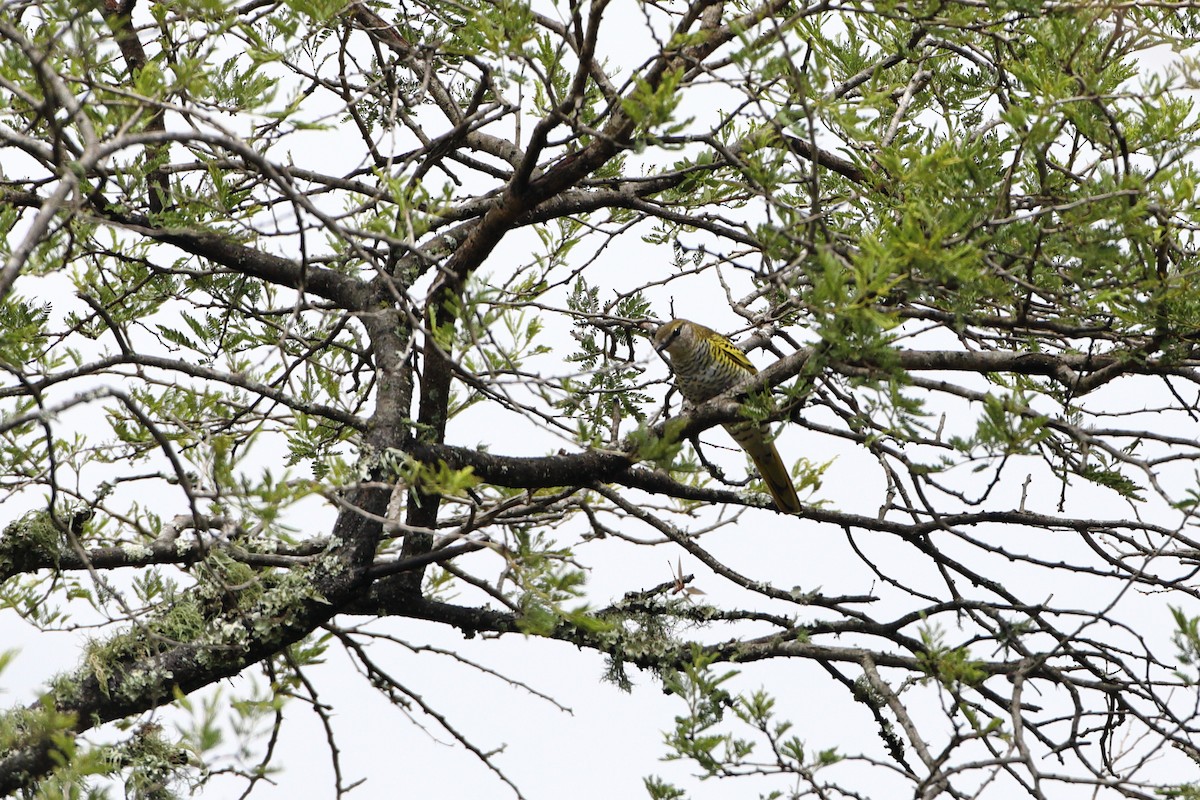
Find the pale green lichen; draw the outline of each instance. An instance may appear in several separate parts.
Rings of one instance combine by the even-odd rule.
[[[126,662],[140,661],[165,651],[181,643],[194,641],[205,633],[207,622],[201,608],[193,598],[182,597],[176,599],[161,616],[138,624],[129,630],[102,641],[93,641],[86,646],[83,659],[86,667],[97,680],[102,690],[107,692],[111,679],[120,673],[122,695],[127,693],[128,680],[135,670],[127,672],[121,665]]]
[[[82,698],[81,685],[82,679],[87,676],[78,672],[72,673],[61,673],[52,677],[47,683],[47,695],[54,698],[55,703],[61,706],[73,706]]]
[[[131,768],[126,781],[126,796],[144,798],[171,798],[184,796],[171,790],[171,783],[182,781],[189,767],[188,753],[177,743],[169,742],[162,736],[160,726],[150,723],[141,725],[127,743],[111,749],[114,763],[125,764]]]
[[[234,620],[222,624],[217,628],[215,638],[217,643],[226,651],[232,650],[243,651],[248,648],[250,641],[249,633],[240,621]]]
[[[137,700],[144,697],[158,695],[166,691],[170,685],[173,677],[172,673],[168,670],[146,669],[137,667],[123,672],[118,689],[119,696],[128,700]]]
[[[141,544],[129,543],[121,546],[121,550],[132,560],[141,561],[148,559],[153,553],[151,548]]]
[[[214,550],[195,568],[196,585],[186,592],[165,596],[156,613],[133,623],[129,629],[107,639],[93,641],[86,646],[79,676],[60,678],[52,690],[57,699],[78,695],[78,685],[89,676],[95,679],[103,692],[125,698],[161,696],[170,690],[173,674],[153,666],[155,658],[181,645],[192,645],[195,662],[202,668],[221,668],[238,663],[253,644],[282,645],[312,602],[328,602],[315,587],[311,570],[258,570],[231,557],[228,553]]]
[[[0,573],[23,569],[47,563],[57,563],[63,544],[62,533],[48,510],[43,509],[30,512],[5,527],[0,538]]]
[[[70,731],[74,726],[76,718],[74,714],[59,712],[48,698],[44,698],[39,706],[31,707],[17,707],[0,716],[0,754],[9,751],[15,744],[32,740],[48,740]]]

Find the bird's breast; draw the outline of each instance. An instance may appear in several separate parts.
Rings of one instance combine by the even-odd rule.
[[[672,367],[676,374],[676,385],[687,400],[694,404],[702,403],[730,388],[740,381],[746,374],[735,366],[724,362],[706,345],[702,345],[692,351],[672,356]]]

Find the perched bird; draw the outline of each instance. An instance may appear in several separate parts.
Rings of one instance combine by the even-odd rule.
[[[674,319],[658,328],[653,338],[656,351],[667,355],[675,376],[675,385],[690,403],[698,405],[730,389],[758,371],[744,353],[726,337],[702,325],[684,319]],[[786,513],[795,513],[801,511],[801,505],[788,471],[769,435],[767,427],[749,422],[725,423],[725,429],[754,462],[778,509]]]

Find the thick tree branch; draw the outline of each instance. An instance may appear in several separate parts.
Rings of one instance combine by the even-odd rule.
[[[108,221],[142,234],[153,240],[173,245],[183,251],[198,256],[227,269],[278,285],[304,291],[340,304],[349,310],[368,310],[374,299],[374,293],[367,284],[353,277],[320,267],[309,266],[241,244],[228,234],[196,229],[164,228],[154,225],[147,216],[129,213],[104,202],[103,215]],[[51,201],[31,192],[15,191],[0,186],[0,203],[26,207],[41,207]]]
[[[137,0],[107,0],[101,4],[104,17],[124,58],[130,82],[136,82],[147,61],[145,52],[132,23],[132,14]],[[170,199],[169,173],[160,164],[156,164],[148,171],[148,199],[147,206],[151,215],[166,209]],[[159,106],[147,106],[150,110],[144,125],[145,130],[155,132],[165,132],[165,107]],[[149,144],[146,149],[147,161],[166,161],[168,145]]]
[[[12,397],[27,396],[42,392],[56,385],[72,382],[83,376],[104,374],[121,365],[129,365],[154,368],[237,387],[253,394],[273,401],[299,412],[322,417],[358,430],[366,429],[366,421],[344,410],[322,404],[306,402],[276,388],[250,379],[246,375],[218,370],[184,360],[129,351],[106,356],[87,363],[13,386],[0,388],[0,397]]]

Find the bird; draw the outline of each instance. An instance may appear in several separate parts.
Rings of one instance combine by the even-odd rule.
[[[758,371],[749,359],[733,341],[707,327],[685,319],[673,319],[658,327],[653,336],[655,351],[666,356],[675,375],[675,384],[688,402],[696,406],[732,388]],[[724,428],[753,461],[777,508],[784,513],[797,513],[803,509],[787,469],[770,437],[767,426],[748,422],[724,423]]]

